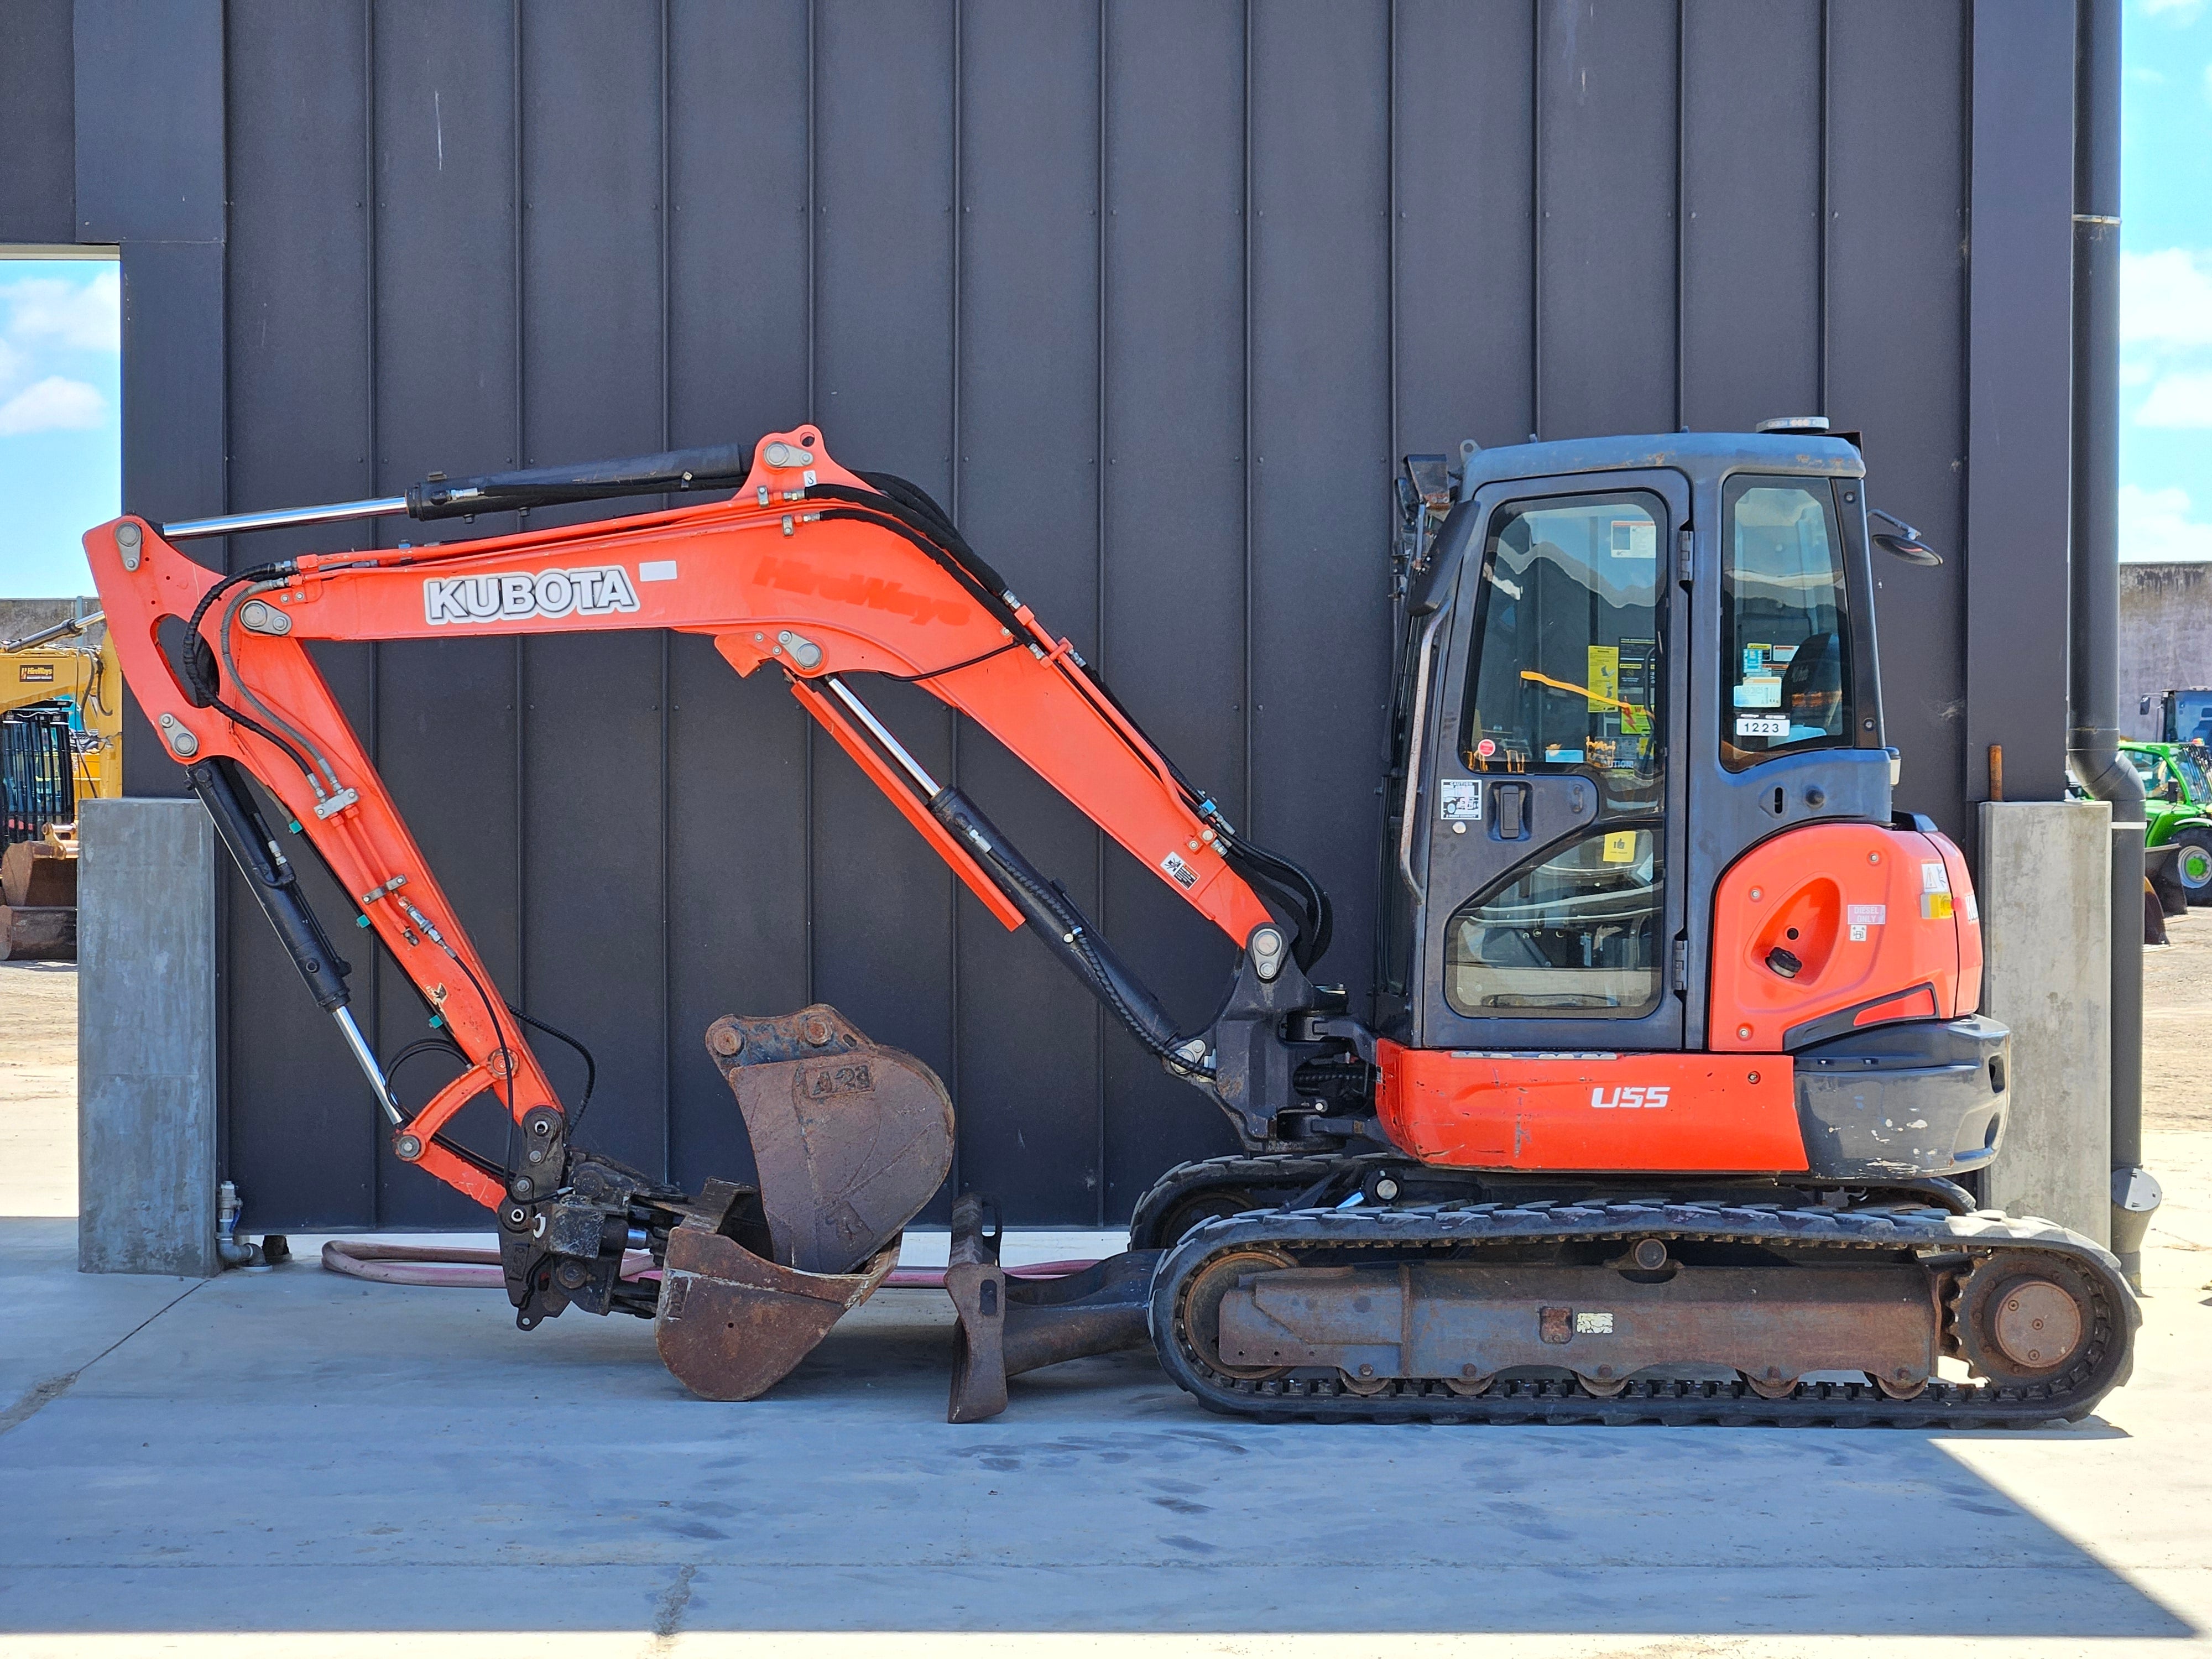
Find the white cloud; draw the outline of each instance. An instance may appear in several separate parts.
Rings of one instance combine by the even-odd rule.
[[[2121,334],[2124,340],[2154,342],[2172,345],[2212,345],[2212,275],[2202,256],[2185,248],[2169,248],[2146,254],[2121,254]]]
[[[2118,540],[2122,560],[2136,562],[2212,562],[2212,523],[2192,519],[2191,496],[2179,487],[2148,490],[2126,483],[2118,490]]]
[[[2212,372],[2173,372],[2159,378],[2135,413],[2135,423],[2142,427],[2195,428],[2212,427]]]
[[[99,271],[88,283],[80,283],[57,277],[27,277],[0,285],[0,303],[9,309],[7,334],[20,343],[50,343],[73,349],[110,353],[119,353],[119,274],[112,268]]]
[[[84,382],[59,376],[47,376],[0,404],[0,435],[15,435],[53,429],[82,429],[100,427],[106,418],[107,403],[97,389]]]
[[[2163,14],[2172,14],[2172,21],[2182,25],[2193,21],[2203,8],[2205,0],[2143,0],[2143,9],[2146,15],[2155,16]]]

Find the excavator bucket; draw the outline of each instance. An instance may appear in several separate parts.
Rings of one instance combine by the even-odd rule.
[[[855,1270],[895,1237],[939,1189],[951,1168],[954,1111],[944,1086],[927,1066],[902,1051],[876,1045],[834,1008],[817,1004],[775,1019],[724,1017],[708,1027],[706,1046],[733,1091],[751,1143],[775,1261],[807,1273],[842,1274]]]
[[[818,1004],[783,1018],[718,1019],[707,1031],[707,1048],[732,1090],[754,1149],[758,1188],[712,1181],[684,1223],[671,1233],[655,1322],[658,1347],[667,1367],[694,1392],[714,1400],[752,1400],[788,1373],[845,1312],[867,1299],[896,1263],[901,1231],[938,1191],[951,1165],[953,1115],[949,1096],[930,1069],[903,1052],[874,1044],[833,1008]]]
[[[671,1232],[654,1322],[657,1347],[668,1370],[696,1395],[714,1401],[749,1401],[758,1397],[787,1375],[819,1343],[842,1314],[863,1302],[880,1286],[898,1259],[896,1236],[869,1258],[857,1273],[806,1273],[764,1259],[727,1234],[757,1195],[751,1188],[709,1181],[697,1212]],[[708,1219],[718,1209],[725,1219],[718,1225]]]

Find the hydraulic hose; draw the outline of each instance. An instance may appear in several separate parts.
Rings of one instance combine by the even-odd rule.
[[[1201,1079],[1205,1073],[1177,1051],[1186,1039],[1164,1006],[1100,938],[1064,890],[1042,875],[957,788],[945,787],[930,803],[930,811],[1000,876],[1000,884],[1034,933],[1062,960],[1149,1052],[1179,1074]]]

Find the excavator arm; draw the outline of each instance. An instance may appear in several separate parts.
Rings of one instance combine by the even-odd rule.
[[[1217,1095],[1250,1139],[1271,1139],[1299,1055],[1279,1039],[1282,1016],[1317,1005],[1302,975],[1328,942],[1327,901],[1302,871],[1242,841],[1212,801],[1186,784],[1083,663],[969,549],[933,501],[899,479],[848,472],[830,459],[816,428],[801,428],[730,449],[458,482],[433,477],[401,498],[165,527],[125,517],[84,538],[122,667],[155,731],[208,808],[320,1006],[335,1018],[389,1118],[396,1152],[489,1207],[532,1194],[532,1171],[500,1169],[445,1134],[459,1108],[485,1091],[550,1153],[565,1128],[560,1097],[307,648],[308,642],[667,629],[706,635],[741,676],[769,665],[1004,926],[1031,927],[1164,1065]],[[1056,885],[1032,867],[961,792],[931,777],[862,701],[848,680],[868,673],[915,683],[989,732],[1239,947],[1240,978],[1211,1032],[1181,1030]],[[406,1114],[348,1009],[347,963],[302,897],[285,849],[245,784],[258,781],[358,908],[357,923],[389,951],[460,1052],[465,1068],[418,1113]],[[423,520],[648,491],[714,496],[667,511],[482,540],[300,556],[221,575],[178,550],[191,537],[402,510]]]

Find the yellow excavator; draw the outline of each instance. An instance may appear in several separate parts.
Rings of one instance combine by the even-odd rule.
[[[0,644],[0,720],[42,704],[64,705],[70,715],[68,741],[71,799],[119,797],[122,791],[120,737],[123,685],[112,643],[103,632],[96,646],[87,636],[104,622],[103,611],[69,619]]]

